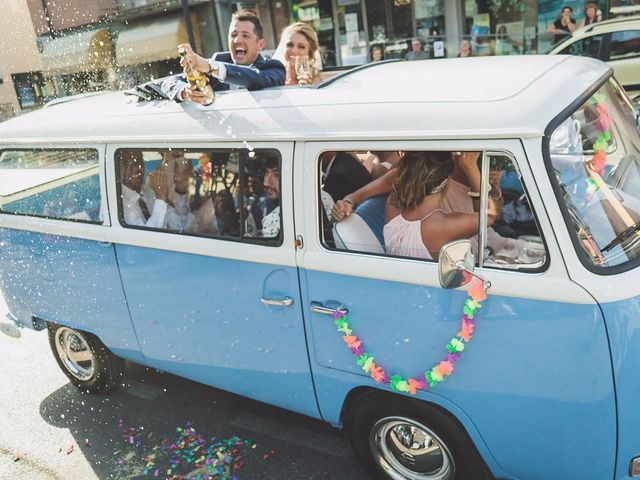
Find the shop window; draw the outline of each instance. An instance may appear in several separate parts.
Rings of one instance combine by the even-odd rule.
[[[102,223],[101,212],[102,197],[100,188],[97,151],[88,149],[72,150],[5,150],[0,153],[0,211],[4,213],[92,223]]]
[[[610,60],[619,60],[627,58],[631,58],[640,56],[640,30],[632,30],[628,31],[612,32],[611,43],[611,47]]]
[[[413,35],[412,2],[409,0],[394,0],[391,7],[393,34],[395,38],[411,38]]]
[[[489,165],[485,191],[486,201],[482,202],[479,193],[472,190],[480,190],[482,159],[481,152],[423,151],[398,152],[394,151],[370,152],[324,152],[319,159],[321,174],[319,206],[322,241],[327,248],[361,253],[412,258],[430,261],[437,260],[440,248],[449,241],[470,238],[478,259],[481,237],[486,239],[482,259],[483,265],[494,268],[529,269],[542,267],[546,260],[546,250],[525,190],[512,160],[508,155],[486,153],[484,157]],[[487,205],[485,212],[488,227],[485,235],[479,236],[481,208],[483,202]],[[362,169],[368,170],[374,180],[358,188],[366,179],[360,175]],[[341,194],[336,196],[334,183],[338,178],[341,183]],[[343,163],[338,174],[332,172],[338,161]],[[332,163],[327,163],[327,156],[332,157]],[[351,210],[351,214],[343,218],[344,213]],[[384,170],[376,173],[380,166]]]
[[[121,223],[126,226],[159,230],[180,234],[206,236],[278,245],[282,236],[281,227],[280,194],[280,156],[275,150],[198,150],[173,148],[168,150],[140,149],[118,150],[116,154],[117,177],[119,181]]]
[[[45,102],[48,92],[43,78],[40,73],[26,73],[22,74],[15,74],[11,76],[12,78],[19,104],[22,109],[27,109],[40,106]]]

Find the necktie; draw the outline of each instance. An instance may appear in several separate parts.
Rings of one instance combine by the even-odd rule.
[[[138,204],[140,208],[142,214],[145,220],[145,222],[149,219],[151,215],[148,208],[146,203],[142,197],[140,196],[138,200]]]

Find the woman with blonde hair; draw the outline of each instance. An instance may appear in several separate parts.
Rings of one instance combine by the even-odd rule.
[[[319,49],[319,43],[317,34],[313,28],[306,23],[302,22],[297,22],[286,27],[283,31],[281,36],[280,43],[274,54],[273,58],[280,60],[285,66],[286,70],[286,74],[285,85],[300,85],[315,84],[320,81],[319,72],[322,68]]]
[[[594,2],[590,2],[586,4],[585,12],[585,16],[581,22],[580,27],[583,27],[591,24],[596,23],[601,20],[598,5]]]

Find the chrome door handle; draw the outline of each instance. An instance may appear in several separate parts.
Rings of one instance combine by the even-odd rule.
[[[342,308],[342,305],[338,308],[332,308],[326,307],[320,303],[316,302],[312,302],[310,306],[311,312],[316,313],[328,315],[333,315],[338,312],[346,315],[348,313],[348,309]]]
[[[279,306],[290,306],[294,303],[293,299],[287,296],[288,297],[286,297],[282,299],[272,299],[261,297],[261,301],[264,305]]]

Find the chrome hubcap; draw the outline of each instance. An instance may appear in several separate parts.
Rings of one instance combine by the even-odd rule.
[[[76,378],[82,381],[87,381],[94,375],[95,367],[95,363],[94,356],[85,338],[77,331],[64,327],[60,327],[55,334],[55,344],[57,353],[66,369]]]
[[[386,417],[379,420],[374,426],[371,431],[369,442],[374,459],[393,480],[449,480],[453,478],[455,471],[455,467],[451,453],[443,441],[429,428],[414,420],[402,417]]]

